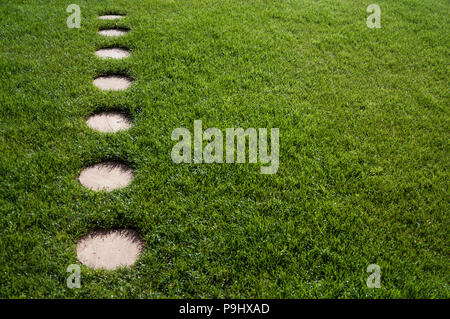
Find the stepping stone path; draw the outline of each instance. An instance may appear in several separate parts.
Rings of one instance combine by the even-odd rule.
[[[100,112],[102,113],[95,114],[88,117],[86,121],[87,125],[95,130],[102,132],[108,133],[112,133],[123,130],[129,129],[131,126],[131,121],[128,117],[121,113],[117,112]]]
[[[114,229],[110,230],[99,230],[89,233],[77,242],[77,257],[80,262],[91,268],[113,270],[119,267],[130,266],[136,262],[144,247],[144,242],[136,231],[129,229]],[[83,186],[94,191],[110,191],[128,186],[132,181],[134,177],[133,169],[124,164],[117,162],[104,162],[93,165],[82,170],[78,179]],[[101,132],[113,133],[122,130],[128,129],[131,125],[130,119],[122,113],[112,111],[108,112],[102,112],[89,116],[86,121],[88,126]],[[131,86],[132,80],[126,76],[118,75],[105,75],[94,79],[93,84],[101,90],[124,90]],[[128,50],[120,48],[104,48],[96,51],[95,55],[103,59],[111,58],[118,59],[127,58],[130,54]],[[113,29],[103,29],[99,31],[99,35],[110,36],[119,36],[127,33],[129,29],[119,28]],[[122,19],[123,15],[110,14],[97,17],[102,20]]]
[[[119,28],[113,28],[109,29],[104,29],[99,31],[98,33],[101,35],[109,37],[115,37],[123,35],[127,33],[128,31],[127,29]]]
[[[101,191],[103,190],[110,191],[128,186],[134,178],[133,170],[126,165],[118,162],[102,162],[104,163],[99,163],[92,166],[88,167],[81,171],[79,178],[80,183],[87,188],[96,191]]]
[[[105,49],[100,49],[95,52],[95,55],[101,58],[106,59],[112,58],[113,59],[120,59],[129,57],[130,53],[129,50],[128,50],[121,48],[103,48]]]
[[[96,78],[93,82],[95,86],[102,90],[125,90],[131,85],[132,81],[131,79],[125,76],[119,75],[104,75],[106,76],[101,76]]]
[[[105,20],[112,20],[121,19],[125,17],[124,15],[114,14],[111,14],[107,15],[103,15],[98,17],[98,19]]]
[[[130,266],[134,264],[142,251],[144,246],[144,244],[138,233],[130,229],[120,229],[118,230],[101,230],[95,231],[81,238],[77,245],[77,256],[80,262],[89,267],[96,269],[102,269],[113,270],[122,266]]]

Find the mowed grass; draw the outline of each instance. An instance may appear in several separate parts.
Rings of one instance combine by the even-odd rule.
[[[92,1],[1,0],[0,11],[0,298],[210,298],[449,298],[449,42],[449,2],[445,0],[378,0],[382,13],[382,29],[366,28],[368,0],[238,1],[214,0],[126,0]],[[204,128],[280,128],[280,167],[276,175],[260,175],[261,164],[173,164],[170,154],[175,142],[170,139],[173,129],[184,126],[193,132],[193,120],[202,120]],[[147,247],[134,267],[115,271],[92,270],[80,264],[76,256],[76,242],[91,230],[129,227],[139,231]],[[90,191],[79,184],[77,176],[84,167],[106,160],[116,160],[132,166],[136,177],[129,187],[108,193]],[[135,124],[129,131],[103,135],[88,128],[83,120],[94,111],[113,109],[130,113]],[[135,80],[130,90],[120,92],[103,92],[92,86],[93,77],[113,73],[126,74]],[[129,59],[104,61],[93,56],[96,49],[115,45],[132,49]],[[82,8],[81,29],[67,29],[67,6],[74,2]],[[66,287],[67,267],[72,263],[81,265],[81,289],[70,289]],[[381,267],[381,289],[367,289],[367,265],[375,263]],[[120,38],[100,37],[96,31],[105,26],[127,26],[132,32]],[[97,15],[111,12],[128,14],[120,21],[100,21]]]

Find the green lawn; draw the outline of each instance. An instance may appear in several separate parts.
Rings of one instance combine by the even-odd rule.
[[[167,297],[306,298],[450,298],[450,268],[449,255],[449,128],[450,4],[448,0],[282,0],[106,0],[0,0],[0,298],[163,298]],[[171,132],[181,126],[193,131],[194,120],[202,120],[204,127],[280,128],[280,165],[276,175],[260,175],[261,164],[173,164]],[[93,229],[136,228],[147,246],[135,266],[114,271],[91,270],[77,261],[76,242]],[[135,169],[135,178],[129,187],[111,192],[93,192],[83,187],[76,178],[83,168],[104,160],[123,161]],[[132,116],[135,125],[129,130],[113,134],[101,134],[87,127],[84,119],[97,110],[124,110]],[[91,83],[97,75],[123,73],[135,79],[130,89],[122,92],[102,92]],[[101,61],[93,53],[96,49],[113,45],[131,48],[130,59]],[[373,2],[381,5],[381,29],[368,29],[366,7]],[[66,7],[73,2],[81,6],[81,29],[68,29]],[[381,267],[381,289],[366,288],[367,266],[374,263]],[[131,32],[120,38],[106,38],[96,34],[100,27],[117,25],[131,28]],[[66,285],[68,264],[81,264],[81,288],[69,289]],[[101,21],[96,16],[112,12],[127,13],[125,20]]]

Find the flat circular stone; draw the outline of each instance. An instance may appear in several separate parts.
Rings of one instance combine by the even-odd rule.
[[[104,20],[112,20],[121,19],[125,17],[124,15],[116,14],[110,14],[106,15],[103,15],[98,17],[99,19]]]
[[[128,130],[131,126],[131,121],[128,117],[121,113],[112,111],[103,112],[92,115],[87,118],[86,122],[88,126],[95,130],[102,132],[108,133],[112,133],[123,130]]]
[[[95,191],[110,191],[128,186],[132,181],[134,177],[133,171],[131,168],[124,164],[116,162],[102,162],[86,168],[82,170],[79,176],[79,182],[85,187]]]
[[[128,50],[120,48],[107,48],[103,49],[100,49],[96,51],[95,50],[95,55],[101,58],[106,59],[110,58],[115,59],[120,59],[129,57],[130,54]]]
[[[94,85],[100,89],[105,90],[124,90],[130,86],[132,82],[133,81],[129,78],[124,76],[118,75],[108,75],[104,76],[101,76],[93,80]]]
[[[129,31],[125,29],[102,29],[104,30],[100,30],[99,33],[101,35],[109,37],[114,37],[123,35],[127,33]]]
[[[113,270],[120,267],[133,266],[144,248],[144,243],[139,235],[136,231],[129,229],[114,229],[112,230],[100,230],[92,232],[80,239],[77,244],[77,257],[79,261],[88,267],[96,269],[100,269]]]

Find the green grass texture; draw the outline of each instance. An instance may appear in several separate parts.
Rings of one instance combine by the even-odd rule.
[[[449,0],[376,0],[381,9],[381,29],[367,28],[367,7],[375,0],[234,0],[0,0],[0,298],[449,298],[450,267],[449,234]],[[204,128],[280,128],[279,170],[275,175],[260,175],[260,163],[175,164],[171,158],[171,131],[182,126],[192,131],[194,120],[202,120]],[[142,236],[146,248],[134,266],[113,271],[88,269],[76,259],[76,241],[94,229],[133,228]],[[80,171],[89,165],[108,160],[124,162],[135,170],[135,179],[128,187],[110,192],[93,192],[77,182]],[[98,133],[84,123],[88,115],[105,109],[127,112],[134,121],[131,129],[112,134]],[[106,74],[124,74],[135,80],[129,90],[105,93],[93,85],[93,78]],[[102,60],[93,55],[96,49],[114,46],[130,48],[131,57],[121,60]],[[378,264],[381,269],[381,289],[369,289],[366,285],[368,264]],[[66,8],[73,2],[81,7],[81,28],[68,28]],[[69,264],[81,265],[81,288],[70,289],[66,286]],[[102,27],[127,27],[131,31],[122,37],[108,38],[96,34]],[[109,21],[96,19],[104,13],[126,13],[125,19]]]

